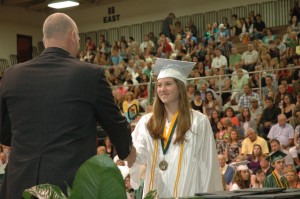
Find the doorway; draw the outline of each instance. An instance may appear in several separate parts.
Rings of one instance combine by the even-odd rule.
[[[20,63],[27,61],[31,59],[32,59],[32,36],[23,35],[19,34],[17,34],[17,62]]]

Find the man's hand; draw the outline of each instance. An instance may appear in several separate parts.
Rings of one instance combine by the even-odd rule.
[[[130,153],[125,160],[126,161],[128,162],[128,166],[129,168],[132,167],[136,159],[137,154],[136,156],[136,150],[134,146],[132,144],[132,148]]]

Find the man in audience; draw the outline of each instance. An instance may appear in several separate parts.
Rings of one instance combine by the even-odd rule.
[[[254,39],[262,39],[264,35],[264,29],[266,28],[264,20],[263,22],[260,14],[257,14],[256,17],[256,22],[254,23],[253,30],[253,35]]]
[[[244,65],[241,67],[249,72],[251,72],[255,70],[255,66],[258,60],[258,53],[254,48],[254,47],[253,43],[249,43],[248,46],[248,50],[243,53],[242,56],[242,64]]]
[[[206,99],[206,93],[207,91],[211,91],[212,92],[215,99],[219,98],[218,97],[215,91],[209,88],[208,87],[207,83],[205,82],[203,82],[200,87],[200,90],[201,98],[204,102]]]
[[[271,139],[273,140],[270,140],[271,151],[273,151],[269,154],[271,155],[276,152],[279,151],[287,155],[284,156],[284,164],[286,168],[293,168],[294,166],[293,158],[292,157],[290,153],[286,150],[282,148],[280,143],[279,140],[275,139]]]
[[[253,151],[253,148],[254,144],[257,144],[261,146],[262,150],[262,154],[269,154],[269,150],[268,145],[266,141],[266,140],[261,137],[257,135],[255,130],[251,128],[248,128],[246,132],[246,136],[248,136],[243,140],[242,145],[242,149],[241,154],[251,156]]]
[[[45,49],[41,55],[29,61],[11,67],[6,71],[1,83],[0,93],[1,107],[1,119],[0,138],[1,144],[12,147],[9,161],[6,168],[4,179],[0,192],[0,198],[7,199],[21,198],[24,190],[38,184],[49,183],[60,187],[65,194],[67,190],[66,184],[72,185],[75,173],[84,162],[96,154],[96,139],[97,131],[96,126],[98,122],[109,135],[114,146],[120,158],[128,160],[133,165],[136,155],[132,142],[130,127],[114,102],[111,90],[104,74],[104,70],[97,65],[81,62],[76,57],[80,48],[78,28],[73,20],[64,13],[56,13],[49,16],[45,21],[43,27],[43,40]]]
[[[271,75],[267,75],[265,78],[266,86],[262,88],[262,92],[263,98],[264,99],[268,96],[269,92],[275,93],[274,94],[278,92],[278,86],[275,84],[273,84],[273,79]]]
[[[222,55],[222,51],[218,48],[215,48],[214,53],[215,53],[215,57],[213,58],[212,65],[212,69],[219,69],[221,68],[226,69],[227,65],[227,61],[226,57]]]
[[[226,158],[223,154],[219,154],[218,157],[219,163],[221,174],[223,174],[225,179],[226,184],[226,188],[228,189],[233,177],[234,173],[234,168],[230,166],[227,164],[226,163]]]
[[[251,119],[252,120],[255,122],[256,127],[258,127],[262,118],[263,109],[262,106],[258,106],[260,105],[257,103],[259,103],[257,98],[251,98],[250,101],[251,105],[250,109]]]
[[[273,98],[269,97],[266,97],[266,100],[265,100],[267,107],[264,109],[261,122],[259,128],[259,135],[265,138],[267,138],[267,136],[270,130],[271,126],[276,124],[277,122],[277,117],[280,113],[281,115],[281,110],[279,107],[275,106],[273,102]]]
[[[146,35],[144,36],[144,40],[140,45],[140,51],[143,52],[144,52],[144,49],[148,47],[150,47],[152,49],[154,47],[154,43],[150,40],[148,35]]]
[[[229,57],[229,68],[230,72],[235,72],[237,69],[241,68],[242,63],[241,54],[239,53],[238,52],[236,47],[232,47],[231,49],[231,53]],[[231,79],[233,77],[232,75]]]
[[[173,20],[175,20],[175,14],[173,13],[169,13],[169,15],[163,20],[162,27],[162,32],[165,36],[169,38],[174,42],[175,38],[175,36],[173,34],[174,31]]]
[[[268,137],[270,139],[274,139],[276,138],[280,143],[283,149],[289,150],[290,147],[292,147],[294,139],[294,130],[292,126],[286,122],[286,117],[284,114],[280,114],[279,116],[278,114],[278,122],[277,124],[272,126],[269,132]]]
[[[250,110],[251,106],[250,99],[255,98],[258,100],[258,105],[261,106],[262,106],[262,102],[258,94],[252,91],[252,88],[250,84],[248,84],[244,86],[244,93],[240,98],[239,102],[238,103],[240,113],[242,113],[242,109],[245,107],[248,107]]]

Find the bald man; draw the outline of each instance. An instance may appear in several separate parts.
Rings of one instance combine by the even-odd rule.
[[[286,122],[286,116],[283,114],[281,114],[277,116],[278,122],[277,124],[272,126],[267,137],[271,140],[272,139],[277,139],[280,143],[283,149],[289,150],[289,149],[294,143],[293,144],[294,138],[294,130],[292,126]]]
[[[2,145],[11,146],[12,151],[6,169],[4,180],[0,192],[0,198],[11,199],[21,199],[24,189],[40,184],[48,183],[59,186],[66,193],[66,183],[71,186],[75,173],[81,164],[97,153],[96,139],[96,127],[97,121],[109,135],[111,140],[115,147],[120,159],[126,159],[131,165],[135,157],[135,150],[132,146],[130,127],[114,102],[111,90],[102,69],[95,65],[81,62],[75,58],[80,47],[78,29],[74,21],[67,15],[60,13],[56,13],[49,16],[45,21],[43,27],[43,40],[45,48],[41,55],[27,62],[12,66],[5,71],[1,84],[0,92],[1,100],[1,117],[0,140]]]

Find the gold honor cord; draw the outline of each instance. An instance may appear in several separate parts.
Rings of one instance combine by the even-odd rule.
[[[171,125],[168,131],[168,135],[164,136],[165,140],[166,141],[161,140],[162,147],[163,153],[164,154],[166,153],[169,147],[170,143],[172,139],[172,136],[175,130],[177,124],[178,112],[174,115],[174,116],[172,120]],[[154,140],[154,152],[152,158],[151,174],[148,191],[152,190],[154,185],[154,175],[155,169],[158,153],[158,139]],[[181,165],[183,153],[184,146],[183,142],[180,146],[180,156],[179,156],[177,172],[175,184],[174,186],[173,197],[177,197],[177,191],[179,179],[181,171]],[[165,135],[166,129],[164,129],[164,134]],[[166,146],[166,147],[163,146],[167,145]]]
[[[277,171],[275,174],[275,171],[272,172],[272,173],[275,179],[276,183],[276,185],[280,188],[289,188],[289,187],[285,180],[284,179],[285,183],[285,187],[280,180],[281,179],[278,179],[277,173],[276,175]]]

